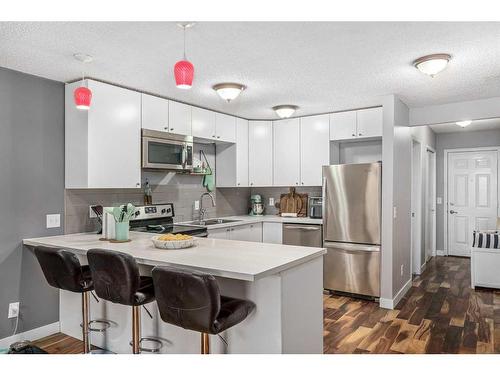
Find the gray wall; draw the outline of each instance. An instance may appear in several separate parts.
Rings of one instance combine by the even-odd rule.
[[[488,130],[486,131],[474,131],[450,133],[437,133],[436,138],[436,196],[444,199],[444,150],[448,149],[472,147],[479,147],[500,146],[500,130]],[[444,235],[445,237],[444,220],[445,202],[436,206],[436,248],[439,250],[444,250]]]
[[[46,214],[53,213],[63,214],[64,202],[64,84],[5,69],[0,67],[0,205],[2,212],[0,221],[0,338],[10,336],[13,332],[15,319],[7,319],[8,303],[20,301],[21,311],[18,332],[26,331],[58,321],[58,295],[57,290],[48,286],[31,251],[21,246],[22,238],[62,234],[63,228],[45,229]]]

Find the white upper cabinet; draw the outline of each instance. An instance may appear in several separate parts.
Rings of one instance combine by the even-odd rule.
[[[216,113],[216,130],[215,128],[216,139],[220,141],[230,142],[232,143],[236,142],[236,118],[232,116],[220,113]]]
[[[346,112],[331,113],[330,117],[330,140],[342,140],[347,139],[356,138],[357,130],[357,115],[356,111],[350,111]]]
[[[200,108],[196,107],[192,107],[192,136],[197,137],[216,140],[216,122],[215,112]]]
[[[373,108],[361,110],[357,110],[357,134],[358,138],[367,137],[371,137],[382,136],[383,122],[383,107],[376,107],[378,108]]]
[[[169,131],[169,100],[142,93],[141,95],[142,103],[142,128],[154,130],[159,131]]]
[[[248,176],[249,158],[248,151],[248,120],[238,119],[236,121],[236,143],[221,143],[216,146],[216,187],[249,187]]]
[[[272,186],[273,182],[273,126],[271,121],[249,121],[249,146],[249,186]]]
[[[192,130],[191,125],[192,119],[191,106],[173,101],[169,101],[169,122],[168,120],[169,131],[176,134],[187,135],[192,135]]]
[[[81,82],[66,85],[65,92],[65,182],[66,188],[137,188],[141,186],[141,93],[92,80],[88,80],[88,86],[92,92],[92,104],[88,111],[77,110],[73,101],[73,91]]]
[[[373,137],[382,137],[383,119],[383,107],[377,107],[373,108],[352,111],[333,113],[330,116],[330,140],[343,140]]]
[[[275,121],[273,123],[274,153],[274,161],[273,186],[290,186],[299,185],[300,179],[300,120],[297,118]]]
[[[300,119],[300,142],[301,140],[300,155],[301,186],[322,186],[322,166],[330,164],[329,152],[330,152],[329,142],[330,120],[329,115],[320,115],[305,117]]]

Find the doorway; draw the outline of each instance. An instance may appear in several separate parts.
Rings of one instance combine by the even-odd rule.
[[[498,198],[498,148],[472,148],[470,149],[444,150],[445,172],[445,200],[446,204],[445,225],[447,232],[447,255],[470,257],[471,238],[474,230],[487,230],[496,229]]]

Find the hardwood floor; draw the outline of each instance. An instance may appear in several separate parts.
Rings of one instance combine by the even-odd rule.
[[[413,280],[413,286],[395,310],[379,309],[378,303],[354,299],[343,296],[324,296],[324,353],[331,353],[500,353],[500,292],[486,289],[470,290],[470,259],[451,257],[436,257],[430,260],[424,273]],[[61,354],[69,353],[74,354],[81,353],[82,343],[78,340],[63,334],[56,334],[34,342],[40,347],[50,353]]]
[[[481,289],[471,290],[470,285],[470,260],[466,258],[448,257],[436,257],[430,260],[424,273],[419,277],[414,278],[412,288],[395,310],[380,309],[377,303],[357,300],[342,296],[324,296],[324,353],[500,353],[500,291]]]

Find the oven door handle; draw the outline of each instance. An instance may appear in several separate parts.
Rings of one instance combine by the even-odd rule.
[[[185,144],[182,149],[181,158],[181,163],[184,169],[186,167],[187,155],[187,147]]]

